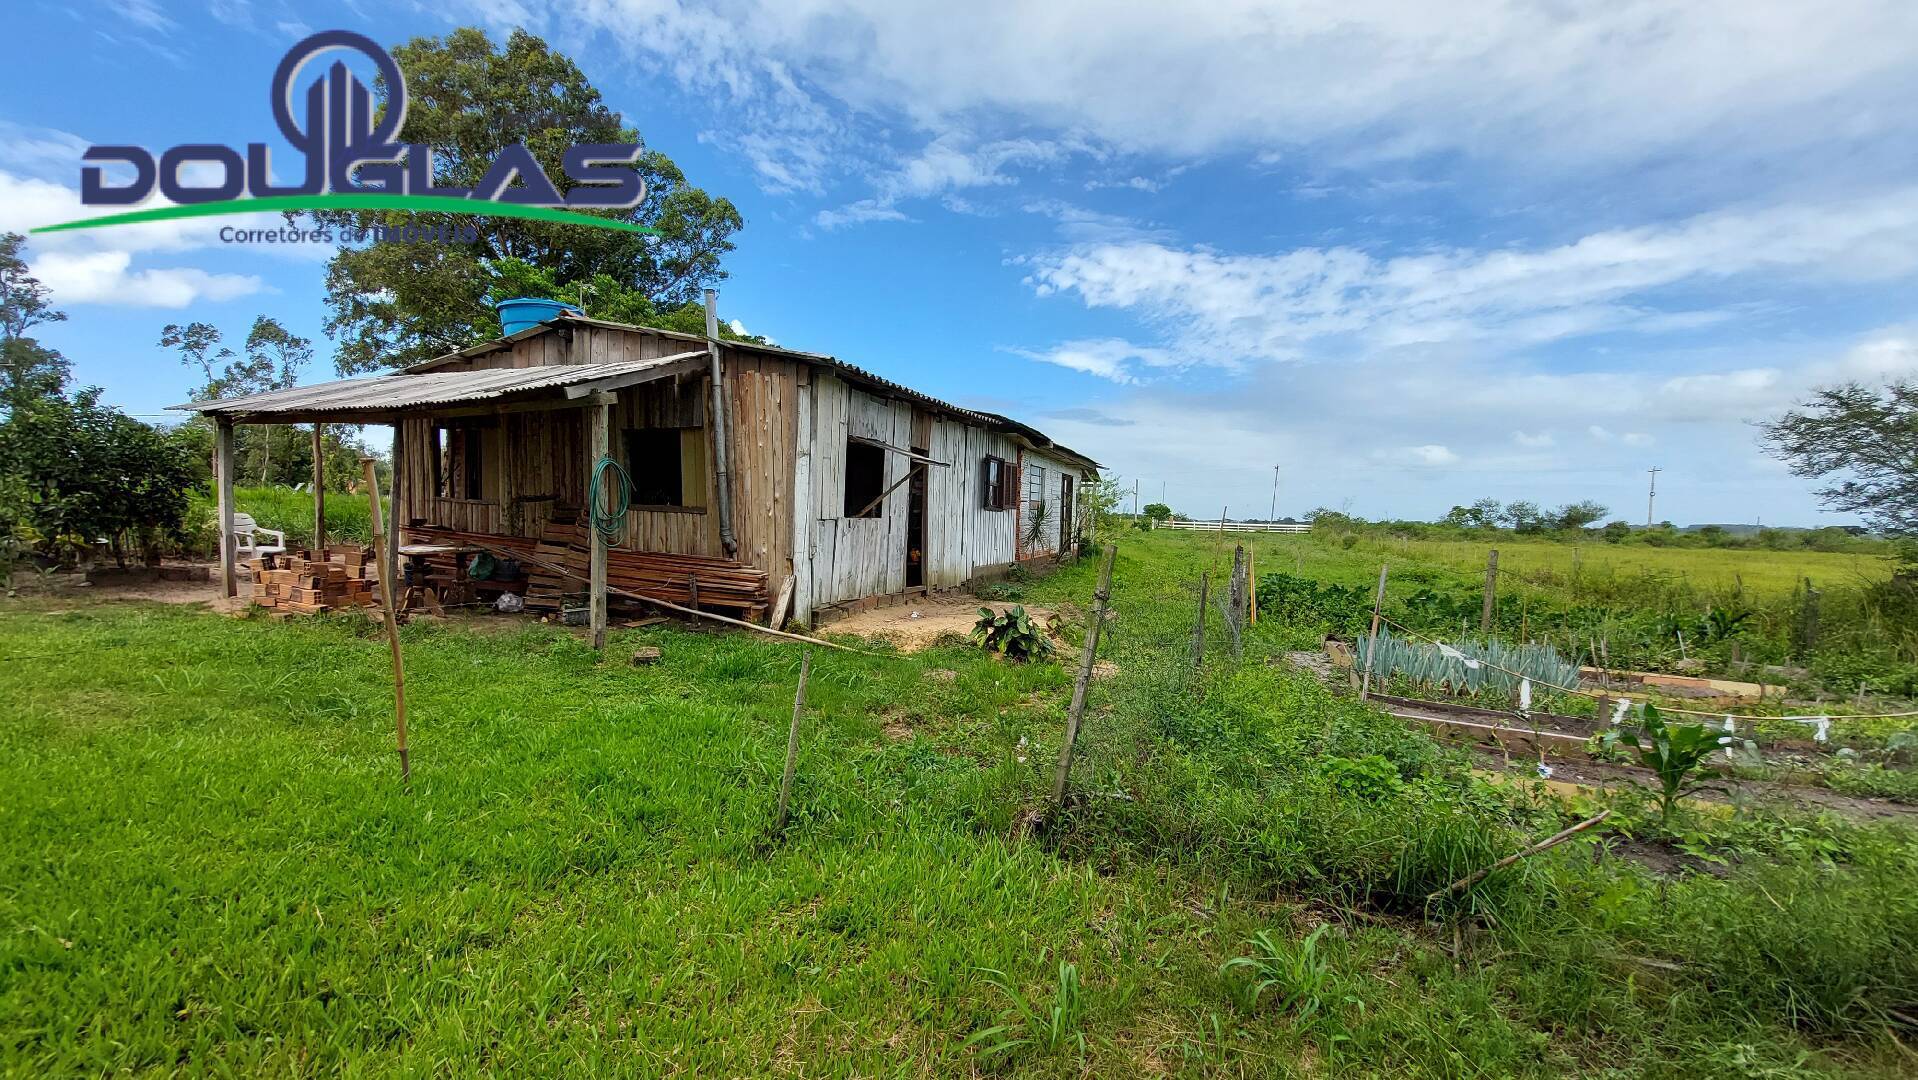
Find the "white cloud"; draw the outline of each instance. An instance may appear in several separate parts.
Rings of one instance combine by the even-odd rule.
[[[1064,342],[1045,350],[1007,349],[1013,354],[1124,383],[1136,381],[1130,372],[1136,367],[1166,367],[1178,365],[1179,361],[1167,350],[1139,347],[1118,339],[1084,339]]]
[[[824,229],[876,220],[904,220],[906,215],[894,208],[901,201],[943,195],[967,189],[1015,184],[1011,169],[1058,161],[1066,152],[1062,146],[1025,139],[1007,140],[974,145],[963,135],[945,133],[876,179],[874,196],[841,209],[821,211],[814,220]]]
[[[83,231],[29,235],[28,259],[34,274],[50,288],[57,305],[92,304],[179,309],[201,300],[220,301],[264,291],[264,282],[255,275],[218,273],[182,266],[134,266],[135,258],[175,257],[217,245],[220,227],[257,228],[279,225],[277,215],[259,214],[208,220],[163,221]],[[10,162],[14,145],[29,148],[22,156],[39,176],[0,171],[0,232],[28,233],[35,227],[108,213],[80,202],[77,190],[49,177],[77,177],[82,140],[68,133],[15,126],[0,129],[0,141]],[[268,245],[262,249],[278,257],[317,258],[332,251],[323,245]]]
[[[1557,440],[1548,432],[1531,433],[1521,430],[1512,432],[1512,439],[1518,446],[1535,449],[1541,449],[1553,447]]]
[[[1702,172],[1735,173],[1739,162],[1774,161],[1815,176],[1830,164],[1813,146],[1882,146],[1884,176],[1905,164],[1899,143],[1918,126],[1908,102],[1918,83],[1918,7],[1903,0],[1835,0],[1815,5],[1776,0],[1714,5],[1636,0],[1610,4],[1479,4],[1466,19],[1450,7],[1408,0],[1316,0],[1288,5],[1280,18],[1265,0],[1227,0],[1202,7],[1061,0],[1040,10],[1008,0],[955,4],[885,0],[727,0],[697,6],[675,0],[598,0],[585,4],[465,0],[464,8],[500,25],[526,22],[552,33],[596,27],[689,88],[730,101],[764,105],[755,124],[778,130],[786,113],[826,104],[921,131],[954,131],[992,117],[1007,129],[1075,132],[1116,150],[1182,156],[1243,150],[1266,161],[1291,152],[1345,160],[1450,153],[1497,163],[1500,170],[1558,174],[1580,167],[1689,160]]]
[[[1456,464],[1460,457],[1447,446],[1438,444],[1424,445],[1399,447],[1395,449],[1374,451],[1373,457],[1380,461],[1422,466],[1439,466]]]
[[[1194,363],[1226,363],[1421,349],[1472,342],[1525,346],[1605,332],[1663,333],[1696,328],[1728,316],[1726,311],[1669,310],[1660,306],[1661,291],[1678,286],[1713,287],[1735,277],[1777,275],[1849,282],[1901,277],[1918,269],[1918,188],[1903,188],[1846,203],[1779,206],[1699,215],[1673,224],[1596,232],[1569,243],[1544,248],[1454,249],[1384,258],[1350,247],[1296,249],[1265,254],[1239,254],[1150,240],[1084,243],[1032,258],[1028,283],[1041,296],[1072,294],[1089,307],[1123,310],[1144,320]]]
[[[265,287],[258,276],[209,273],[196,268],[131,269],[132,255],[125,251],[102,251],[85,254],[51,253],[38,256],[31,261],[32,272],[51,289],[57,304],[91,303],[179,309],[199,301],[223,301],[259,292]]]
[[[1759,452],[1751,421],[1777,415],[1817,386],[1862,369],[1918,377],[1918,327],[1889,327],[1847,343],[1800,346],[1778,353],[1775,366],[1705,370],[1697,357],[1662,355],[1645,371],[1555,372],[1521,359],[1469,359],[1441,367],[1410,356],[1346,365],[1309,363],[1255,367],[1225,386],[1205,388],[1174,382],[1119,387],[1074,409],[1053,409],[1040,424],[1048,434],[1099,459],[1122,477],[1169,483],[1172,505],[1182,512],[1216,517],[1222,504],[1263,516],[1270,496],[1273,463],[1281,463],[1280,512],[1296,515],[1315,505],[1349,505],[1360,514],[1433,516],[1482,496],[1557,504],[1593,497],[1626,518],[1642,514],[1647,466],[1659,464],[1659,515],[1681,521],[1744,521],[1759,513],[1772,524],[1832,523],[1818,514],[1807,483],[1791,477]],[[1722,403],[1699,391],[1680,397],[1667,389],[1675,378],[1720,378],[1687,386],[1768,386],[1762,396],[1747,392]],[[1104,344],[1108,356],[1126,356],[1127,342]],[[1532,445],[1548,432],[1545,423],[1560,432],[1552,445]]]

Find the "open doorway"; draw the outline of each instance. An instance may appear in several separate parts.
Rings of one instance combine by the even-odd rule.
[[[908,462],[910,473],[908,483],[909,501],[906,576],[905,582],[908,589],[925,586],[925,552],[928,470],[920,461]],[[929,454],[927,447],[914,445],[910,450],[923,459]]]
[[[1062,557],[1069,556],[1074,537],[1075,479],[1070,473],[1062,472],[1059,503],[1059,529],[1058,554]]]

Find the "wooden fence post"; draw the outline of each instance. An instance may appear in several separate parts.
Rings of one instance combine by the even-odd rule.
[[[1195,670],[1202,666],[1205,637],[1206,606],[1209,587],[1209,571],[1202,572],[1199,586],[1197,611],[1193,631],[1191,651],[1192,663]]]
[[[1116,555],[1116,543],[1107,548],[1094,601],[1081,661],[1069,709],[1067,726],[1056,773],[1053,797],[1055,811],[1062,808],[1065,790],[1088,690],[1109,597],[1111,576]]]
[[[786,756],[780,789],[775,826],[775,831],[783,830],[787,823],[791,785],[795,775],[801,720],[805,703],[810,664],[810,648],[802,651],[802,664],[797,685]]]
[[[396,623],[394,575],[386,560],[376,556],[382,594],[382,614],[390,649],[394,678],[397,744],[403,783],[410,783],[410,768],[404,688],[404,676],[402,651]],[[372,541],[376,552],[384,547],[385,528],[380,503],[380,492],[375,477],[375,462],[370,456],[361,459],[370,510]]]
[[[1381,611],[1387,580],[1388,565],[1382,562],[1370,627],[1367,651],[1359,700],[1366,700],[1369,696],[1369,687],[1375,660],[1377,643],[1381,619]]]
[[[1481,633],[1489,636],[1493,628],[1498,557],[1496,548],[1489,551],[1483,594],[1483,603],[1481,619]]]

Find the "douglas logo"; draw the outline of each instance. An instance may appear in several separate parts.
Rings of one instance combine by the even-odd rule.
[[[271,89],[272,115],[289,143],[304,154],[305,164],[297,183],[274,185],[269,146],[254,141],[241,152],[225,144],[188,144],[168,148],[157,157],[142,147],[127,145],[94,146],[82,156],[81,199],[88,206],[126,206],[140,203],[156,192],[176,205],[78,220],[32,230],[46,232],[208,215],[293,210],[403,210],[518,217],[645,233],[657,231],[628,221],[579,213],[564,208],[631,209],[646,195],[643,178],[631,167],[642,151],[638,144],[580,144],[563,153],[562,169],[575,186],[563,195],[523,142],[504,146],[481,181],[470,189],[433,186],[433,149],[425,144],[396,142],[405,120],[407,96],[403,73],[390,54],[361,34],[339,30],[313,34],[292,47],[276,68]],[[332,48],[351,48],[371,59],[389,90],[386,113],[375,122],[372,93],[338,59],[302,90],[296,84],[302,68],[319,53]],[[116,184],[102,165],[131,166],[132,181]],[[184,177],[189,165],[196,182]]]

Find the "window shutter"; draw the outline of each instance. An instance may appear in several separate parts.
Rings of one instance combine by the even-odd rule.
[[[980,505],[982,509],[994,509],[994,492],[993,487],[992,464],[993,459],[989,455],[980,459],[979,481]]]

